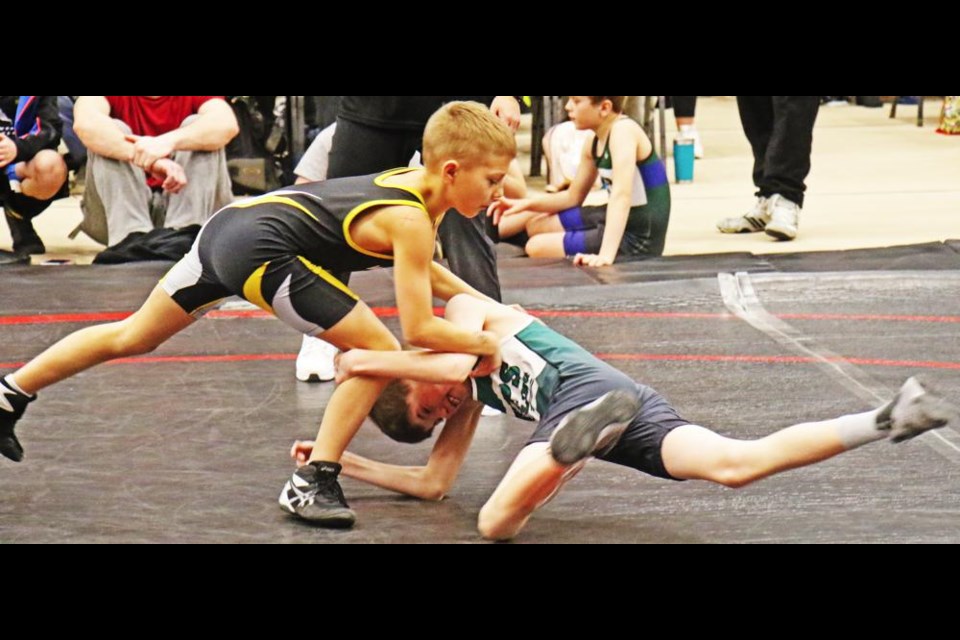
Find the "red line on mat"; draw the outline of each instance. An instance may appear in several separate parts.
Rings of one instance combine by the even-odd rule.
[[[729,355],[715,354],[654,354],[632,353],[597,353],[597,357],[604,360],[616,361],[685,362],[724,362],[762,364],[808,364],[819,362],[817,358],[798,356]],[[128,364],[203,363],[228,363],[266,361],[291,361],[296,359],[296,353],[268,353],[263,354],[206,355],[202,356],[151,356],[121,359],[104,363],[112,365]],[[960,369],[960,362],[901,360],[850,357],[835,359],[862,366],[895,367],[939,369]],[[18,369],[26,363],[20,362],[0,363],[0,369]]]

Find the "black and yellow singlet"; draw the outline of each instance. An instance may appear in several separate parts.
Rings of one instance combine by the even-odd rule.
[[[413,169],[396,169],[381,174],[355,177],[292,186],[228,206],[220,216],[230,215],[230,211],[252,214],[256,218],[258,230],[263,232],[264,239],[286,244],[292,252],[305,258],[311,262],[333,271],[356,271],[378,266],[392,266],[393,256],[367,251],[356,244],[350,233],[350,226],[357,217],[375,207],[395,205],[406,205],[418,208],[428,215],[422,196],[414,190],[384,185],[384,181],[391,176],[407,172]]]
[[[351,225],[358,217],[376,207],[400,205],[415,207],[429,217],[422,195],[413,190],[385,185],[383,180],[411,169],[396,169],[386,173],[292,186],[230,205],[217,213],[205,224],[192,249],[164,278],[162,286],[187,313],[198,316],[230,295],[240,296],[272,313],[299,331],[312,335],[332,327],[354,308],[359,298],[333,274],[338,272],[363,270],[378,266],[393,266],[393,255],[369,251],[359,246],[351,235]]]

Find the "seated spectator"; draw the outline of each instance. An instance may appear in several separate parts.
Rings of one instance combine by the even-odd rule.
[[[550,128],[544,136],[542,142],[544,156],[547,166],[547,185],[545,190],[549,193],[554,193],[567,189],[575,177],[581,160],[583,145],[591,136],[591,132],[587,130],[578,130],[573,122],[568,120]]]
[[[31,220],[45,210],[65,185],[67,172],[65,163],[56,150],[61,138],[61,123],[58,115],[57,96],[0,96],[0,200],[13,240],[13,251],[0,250],[0,265],[29,263],[31,254],[45,254],[46,248],[33,227]]]
[[[82,207],[84,214],[82,230],[93,239],[110,247],[96,258],[98,264],[160,259],[177,260],[188,251],[201,225],[217,211],[232,200],[224,150],[226,145],[238,132],[237,121],[228,104],[219,96],[80,96],[75,107],[75,131],[88,150],[86,185]]]
[[[657,157],[647,136],[638,124],[623,114],[626,96],[570,96],[566,106],[567,113],[578,129],[592,132],[583,148],[576,176],[567,190],[538,197],[514,199],[507,196],[492,204],[488,211],[502,232],[508,226],[523,225],[530,239],[524,247],[529,256],[551,258],[569,256],[576,265],[599,267],[611,265],[616,260],[633,260],[662,255],[670,216],[670,191],[663,162]],[[610,194],[606,207],[584,206],[587,197],[598,176]]]

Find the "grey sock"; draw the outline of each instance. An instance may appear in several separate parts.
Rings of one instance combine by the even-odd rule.
[[[843,416],[836,419],[837,425],[837,432],[845,448],[849,450],[886,438],[889,432],[881,430],[877,427],[877,416],[882,409],[876,409],[868,412]]]

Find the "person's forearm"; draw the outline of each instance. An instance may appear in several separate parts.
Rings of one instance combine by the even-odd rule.
[[[432,383],[458,383],[466,379],[477,361],[476,356],[464,354],[406,351],[387,352],[383,351],[353,350],[343,356],[341,366],[346,363],[345,373],[351,377],[358,376],[368,376],[409,379]]]
[[[88,110],[83,120],[78,119],[75,123],[74,129],[83,144],[91,152],[107,158],[128,162],[132,161],[134,154],[134,145],[126,139],[124,134],[108,115]]]
[[[341,458],[344,475],[391,490],[427,500],[441,500],[454,484],[467,453],[479,420],[482,404],[467,399],[446,422],[435,443],[426,466],[419,467],[390,465],[345,452]]]
[[[172,143],[174,150],[201,151],[215,151],[224,147],[237,133],[237,126],[225,118],[219,117],[219,114],[200,115],[200,116],[187,126],[179,128],[159,136],[168,138]]]
[[[565,191],[554,194],[546,194],[531,199],[529,210],[544,213],[557,213],[580,205],[581,201],[576,198],[570,191]]]
[[[402,466],[386,464],[365,458],[345,451],[340,461],[343,467],[342,471],[343,475],[386,489],[426,500],[439,500],[443,498],[443,492],[437,484],[430,481],[426,472],[426,467]]]
[[[404,337],[413,346],[436,351],[480,355],[495,355],[499,348],[499,342],[495,334],[485,331],[472,331],[463,329],[443,319],[432,316],[418,323],[415,330],[404,331]]]
[[[608,204],[605,219],[605,228],[599,255],[613,262],[617,256],[630,213],[629,198],[623,197],[621,198],[612,198]]]

